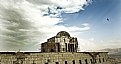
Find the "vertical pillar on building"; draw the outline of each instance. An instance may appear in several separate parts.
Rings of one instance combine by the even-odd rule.
[[[67,53],[68,51],[68,42],[67,44]]]
[[[65,43],[65,49],[67,53],[67,43]]]
[[[70,44],[68,44],[68,52],[70,52]]]
[[[74,52],[75,48],[74,50],[75,46],[73,43],[73,51],[71,52]]]
[[[72,52],[75,52],[75,41],[73,45],[74,45],[74,51]]]
[[[75,37],[74,39],[74,43],[73,41],[74,45],[74,53],[76,50],[76,45],[75,47],[76,42],[75,44]]]
[[[75,53],[77,50],[77,44],[75,44]]]

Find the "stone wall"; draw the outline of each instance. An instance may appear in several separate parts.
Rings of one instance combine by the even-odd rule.
[[[72,52],[67,52],[63,53],[65,52],[61,53],[63,52],[59,53],[61,52],[57,53],[49,53],[33,52],[0,52],[0,64],[92,64],[93,58],[92,60],[92,56],[89,55],[91,54],[87,54],[90,53],[93,55],[95,55],[92,53],[96,53],[94,52],[90,52],[86,53],[88,52],[77,52],[79,53],[74,52],[70,53]],[[97,54],[95,59],[96,61],[96,63],[94,64],[107,64],[107,59],[108,57],[107,52],[97,52],[100,54]]]

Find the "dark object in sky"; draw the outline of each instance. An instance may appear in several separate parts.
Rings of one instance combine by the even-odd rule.
[[[108,17],[107,20],[108,21],[109,21]]]
[[[57,9],[62,9],[62,7],[58,6]]]

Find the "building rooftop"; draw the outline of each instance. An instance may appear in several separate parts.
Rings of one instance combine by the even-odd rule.
[[[70,37],[70,34],[68,32],[64,31],[61,31],[57,33],[56,37],[60,37],[65,36],[66,37]]]

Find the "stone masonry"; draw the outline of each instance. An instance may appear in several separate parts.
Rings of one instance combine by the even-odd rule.
[[[71,37],[69,33],[65,31],[59,31],[61,32],[57,33],[57,35],[51,38],[47,39],[47,42],[42,43],[41,46],[41,52],[20,52],[22,51],[14,52],[0,52],[0,64],[108,64],[107,61],[108,57],[108,53],[106,52],[77,52],[78,46],[78,42],[76,37]]]

